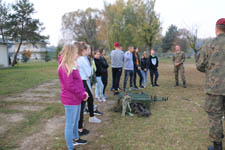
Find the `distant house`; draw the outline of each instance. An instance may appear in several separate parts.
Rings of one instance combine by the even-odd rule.
[[[47,50],[47,44],[49,43],[45,42],[41,42],[37,43],[34,45],[28,42],[25,42],[21,45],[20,50],[17,57],[18,59],[22,59],[22,55],[23,51],[28,50],[26,51],[30,51],[31,55],[30,60],[40,60],[44,59],[45,55],[45,53]],[[19,45],[19,43],[17,43],[13,42],[9,44],[8,47],[10,57],[14,57],[13,56],[17,50],[17,49]]]
[[[9,61],[8,52],[8,48],[7,43],[2,43],[4,42],[0,41],[0,68],[4,68],[9,67]]]

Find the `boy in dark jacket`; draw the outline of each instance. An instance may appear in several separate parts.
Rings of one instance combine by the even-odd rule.
[[[156,86],[160,86],[157,84],[158,76],[159,76],[158,71],[158,58],[159,57],[155,56],[155,51],[153,50],[151,50],[151,53],[149,57],[149,65],[150,73],[151,81],[151,85],[152,87]],[[154,77],[155,75],[155,79]]]

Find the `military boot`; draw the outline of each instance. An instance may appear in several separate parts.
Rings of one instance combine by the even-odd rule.
[[[186,88],[187,88],[185,80],[183,83],[183,87]]]
[[[209,150],[223,150],[222,146],[222,142],[213,142],[213,146],[209,146],[208,149]]]

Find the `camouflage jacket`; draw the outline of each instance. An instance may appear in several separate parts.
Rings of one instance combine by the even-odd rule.
[[[176,63],[183,64],[185,60],[185,57],[184,52],[180,51],[180,53],[175,53],[173,57],[173,63],[175,64]]]
[[[219,35],[209,43],[206,45],[197,53],[196,54],[195,59],[196,57],[196,65],[198,70],[205,73],[205,92],[209,94],[218,95],[225,95],[225,34],[221,34]]]

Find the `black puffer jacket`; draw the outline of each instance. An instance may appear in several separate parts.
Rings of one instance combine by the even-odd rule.
[[[150,68],[149,67],[149,59],[147,58],[142,58],[141,61],[141,68],[142,70]]]
[[[102,73],[107,73],[107,70],[109,66],[106,59],[104,57],[100,57],[100,61],[102,64]]]
[[[100,58],[98,59],[94,58],[95,63],[96,67],[96,75],[97,77],[102,76],[103,72],[103,65],[101,64],[103,64],[101,59]]]

